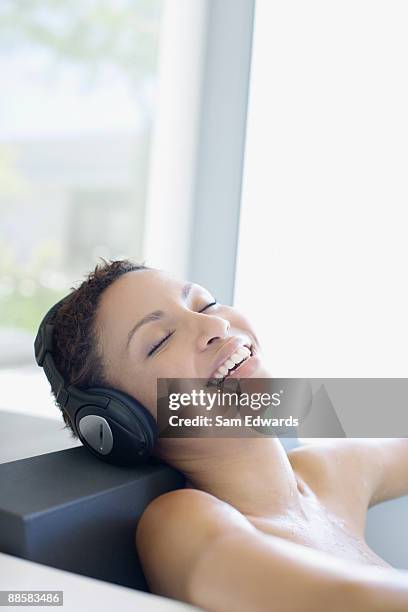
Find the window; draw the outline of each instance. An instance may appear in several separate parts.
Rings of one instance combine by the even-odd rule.
[[[32,0],[23,7],[12,0],[4,0],[0,7],[0,70],[2,91],[0,109],[0,296],[2,349],[1,364],[33,363],[32,341],[42,315],[99,261],[99,257],[112,258],[125,256],[142,259],[142,238],[150,138],[155,115],[155,97],[162,2],[158,0],[76,0],[62,2]]]
[[[257,0],[256,6],[247,138],[235,297],[235,304],[252,317],[263,343],[272,376],[339,377],[403,377],[407,375],[406,347],[408,342],[406,315],[408,307],[406,216],[408,185],[406,178],[408,130],[408,89],[405,75],[408,68],[408,6],[403,2],[354,0],[341,3]]]

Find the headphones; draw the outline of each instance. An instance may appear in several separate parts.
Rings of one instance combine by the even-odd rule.
[[[44,371],[58,402],[68,417],[76,434],[87,449],[94,455],[106,462],[119,465],[136,465],[146,462],[152,452],[157,433],[157,424],[150,412],[137,400],[124,392],[111,388],[93,387],[83,390],[71,385],[67,385],[63,377],[56,367],[53,355],[53,340],[54,326],[51,322],[55,313],[69,296],[66,296],[52,307],[46,314],[40,324],[34,344],[36,362]]]

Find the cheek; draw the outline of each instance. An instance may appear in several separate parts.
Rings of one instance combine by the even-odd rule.
[[[156,362],[150,371],[151,375],[156,378],[195,378],[198,376],[196,358],[193,347],[184,343],[175,343],[171,348],[171,350],[165,351],[157,358]]]
[[[175,360],[168,361],[167,363],[163,363],[157,371],[157,377],[168,378],[187,378],[196,376],[194,365],[192,357],[182,356],[179,355]]]
[[[177,367],[180,367],[180,359],[176,356],[165,351],[161,354],[156,356],[157,357],[148,358],[141,369],[140,375],[143,380],[143,383],[146,388],[151,387],[154,383],[155,385],[158,378],[169,378],[177,376]]]

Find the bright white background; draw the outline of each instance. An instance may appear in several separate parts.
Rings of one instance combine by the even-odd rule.
[[[247,140],[235,299],[235,304],[252,317],[274,376],[339,377],[407,377],[408,313],[407,169],[408,155],[408,3],[400,1],[287,1],[257,0],[251,78]]]

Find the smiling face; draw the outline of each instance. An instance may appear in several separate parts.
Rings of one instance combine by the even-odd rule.
[[[211,378],[223,361],[243,345],[249,346],[254,356],[242,368],[242,377],[269,377],[262,364],[260,347],[254,331],[249,322],[236,308],[218,303],[213,295],[201,285],[181,281],[160,270],[148,269],[126,273],[104,291],[96,317],[96,327],[108,379],[111,385],[138,399],[152,414],[156,416],[157,378]]]

